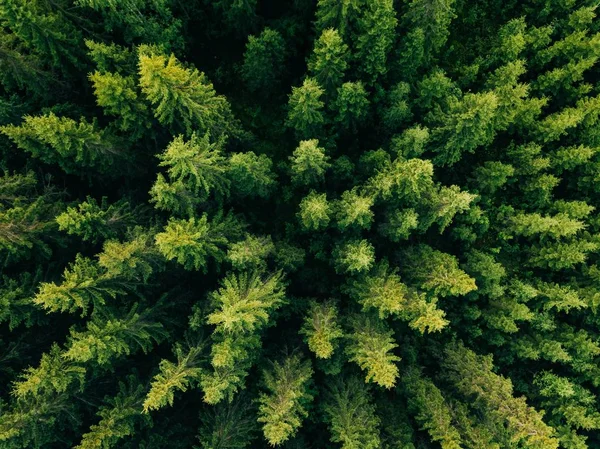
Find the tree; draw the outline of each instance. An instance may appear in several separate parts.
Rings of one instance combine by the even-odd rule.
[[[380,386],[389,389],[393,387],[399,374],[399,370],[394,362],[401,361],[399,357],[393,354],[392,350],[398,346],[393,339],[393,332],[387,327],[385,323],[377,318],[367,316],[355,317],[352,321],[352,333],[348,334],[349,343],[346,349],[350,361],[357,363],[363,371],[366,371],[365,381],[375,383]]]
[[[117,125],[119,129],[126,132],[133,131],[135,136],[141,134],[151,124],[149,112],[147,107],[140,98],[137,88],[135,80],[133,76],[123,76],[119,73],[103,72],[97,71],[88,76],[93,86],[97,104],[103,108],[106,113],[117,117]]]
[[[244,53],[244,62],[241,70],[242,76],[249,90],[253,92],[261,92],[268,94],[278,83],[282,74],[286,55],[285,42],[280,33],[267,27],[257,36],[250,36],[246,45],[246,49]]]
[[[412,0],[409,5],[403,20],[410,24],[413,29],[413,33],[418,30],[422,33],[423,38],[422,45],[425,50],[424,55],[425,62],[428,64],[437,54],[442,48],[448,39],[449,33],[449,27],[452,21],[456,16],[453,8],[454,0]]]
[[[334,262],[338,272],[357,273],[367,271],[374,264],[375,254],[374,248],[371,243],[364,239],[362,240],[353,240],[339,246],[334,250]]]
[[[174,393],[178,390],[184,392],[191,386],[197,384],[200,380],[203,370],[198,366],[202,356],[203,345],[195,345],[186,350],[179,345],[174,346],[174,352],[177,358],[176,364],[166,359],[162,360],[159,365],[159,373],[154,376],[150,390],[143,401],[143,412],[148,413],[153,410],[159,409],[167,405],[172,406],[174,401]]]
[[[511,381],[492,372],[492,359],[488,356],[479,356],[463,346],[455,344],[447,346],[444,352],[445,357],[443,365],[448,372],[444,374],[452,383],[459,393],[469,398],[477,409],[490,412],[487,416],[502,429],[507,428],[510,433],[510,441],[514,443],[524,442],[528,446],[534,448],[558,448],[558,440],[552,435],[554,430],[543,422],[541,414],[527,405],[524,397],[513,398],[513,390]]]
[[[100,204],[93,198],[87,197],[86,201],[80,203],[75,207],[68,207],[67,210],[56,217],[56,221],[61,231],[65,231],[70,235],[78,235],[84,240],[89,240],[93,242],[116,238],[125,230],[129,227],[134,225],[137,214],[140,214],[139,208],[133,208],[127,200],[122,199],[112,204],[109,204],[106,197],[102,198]]]
[[[365,3],[363,13],[358,21],[358,38],[356,44],[356,55],[357,59],[360,63],[360,71],[364,73],[364,76],[370,84],[374,84],[378,77],[385,75],[387,71],[387,57],[394,43],[395,37],[395,30],[397,23],[393,0],[373,0]]]
[[[293,87],[288,101],[289,110],[286,124],[295,130],[297,135],[304,138],[310,138],[316,136],[325,122],[325,117],[323,113],[324,103],[321,98],[324,93],[318,82],[311,78],[306,78],[301,87]]]
[[[391,88],[388,94],[388,106],[384,110],[382,119],[386,129],[392,132],[397,130],[408,120],[412,117],[411,108],[408,99],[410,92],[410,85],[405,82],[400,82]],[[424,138],[417,134],[413,137],[414,133],[419,131],[420,127],[415,129],[405,131],[405,137],[412,140],[417,137],[421,140]],[[410,148],[411,151],[416,151],[419,156],[419,148],[414,148]],[[399,155],[404,155],[402,150]],[[423,144],[419,146],[423,149]],[[406,144],[401,146],[407,146]]]
[[[158,54],[150,47],[144,46],[139,49],[139,82],[142,92],[154,107],[154,114],[161,124],[172,126],[176,129],[183,129],[187,135],[191,135],[193,130],[202,133],[208,132],[216,138],[226,134],[236,135],[237,131],[237,126],[231,112],[229,103],[225,97],[216,94],[212,84],[203,73],[194,68],[185,68],[174,55],[168,57],[162,54]]]
[[[139,409],[143,400],[144,392],[144,388],[134,376],[129,376],[127,382],[119,382],[119,391],[115,397],[106,396],[103,403],[99,408],[97,415],[100,419],[97,424],[94,424],[90,427],[89,432],[85,433],[79,445],[75,446],[75,449],[100,449],[106,447],[113,447],[123,438],[134,434],[137,422],[148,424],[148,420],[143,418],[140,413]]]
[[[64,62],[76,66],[80,65],[78,60],[81,54],[81,49],[76,47],[82,40],[81,32],[64,13],[64,10],[56,5],[47,4],[43,2],[30,2],[20,0],[12,2],[3,2],[0,6],[0,19],[9,30],[30,49],[44,58],[56,68],[65,70]]]
[[[363,308],[363,311],[377,310],[380,319],[384,319],[391,315],[410,322],[410,326],[417,329],[423,334],[426,329],[430,332],[441,330],[450,323],[444,318],[445,314],[442,310],[436,309],[435,300],[427,302],[423,295],[409,288],[401,282],[400,278],[395,270],[391,270],[386,262],[379,264],[371,273],[353,282],[349,289],[351,294]]]
[[[365,229],[369,229],[373,220],[374,215],[371,209],[374,203],[374,198],[360,195],[355,189],[343,192],[341,198],[337,204],[337,223],[340,228],[343,229],[353,226]]]
[[[330,429],[332,442],[340,443],[343,449],[361,448],[368,449],[374,449],[380,447],[380,419],[375,412],[375,408],[370,399],[369,391],[363,382],[353,376],[348,378],[341,378],[331,384],[327,392],[323,408]]]
[[[314,78],[321,87],[330,95],[340,86],[348,66],[349,52],[348,47],[344,42],[338,31],[333,28],[328,28],[323,31],[316,43],[312,54],[308,62],[308,68]]]
[[[214,192],[218,195],[228,195],[230,182],[227,176],[227,168],[226,160],[222,155],[224,141],[221,140],[211,143],[208,132],[201,138],[192,132],[191,138],[187,141],[180,135],[171,142],[164,153],[159,155],[160,162],[159,166],[166,167],[169,179],[174,185],[182,184],[186,190],[196,196],[195,201],[202,202],[207,200],[210,194]],[[163,204],[165,200],[161,200],[159,194],[161,190],[154,189],[150,192],[158,196],[152,199],[158,204]]]
[[[245,240],[231,244],[227,254],[227,258],[234,268],[241,269],[266,268],[266,259],[274,253],[276,249],[270,237],[259,237],[248,235]]]
[[[221,403],[217,405],[201,411],[200,416],[201,425],[198,431],[198,438],[203,449],[244,449],[252,442],[257,425],[253,403],[242,393],[229,403]]]
[[[494,121],[495,114],[498,107],[498,97],[492,92],[476,94],[466,94],[461,101],[451,101],[448,113],[444,114],[439,127],[432,129],[432,138],[438,145],[433,149],[438,154],[434,160],[439,165],[452,165],[460,159],[462,152],[473,152],[477,147],[491,143],[495,136]]]
[[[269,196],[276,184],[275,175],[272,171],[272,162],[265,154],[257,155],[253,152],[237,153],[231,155],[229,159],[229,168],[228,173],[232,186],[232,191],[241,197],[255,196],[265,198]]]
[[[441,392],[431,380],[425,376],[416,367],[411,367],[402,376],[402,387],[406,393],[408,405],[415,418],[420,425],[422,430],[427,430],[433,441],[439,441],[442,449],[457,449],[461,448],[462,441],[461,436],[454,424],[453,411]]]
[[[319,0],[317,4],[316,21],[316,29],[321,30],[329,28],[334,28],[339,30],[342,36],[345,36],[351,26],[356,20],[364,4],[364,0],[344,0],[340,1],[330,0]]]
[[[337,341],[344,336],[342,329],[338,322],[338,310],[334,303],[330,301],[321,303],[313,301],[305,317],[301,332],[305,336],[305,340],[308,345],[310,350],[315,353],[316,357],[322,359],[329,359],[333,354],[338,343]]]
[[[329,162],[330,158],[326,154],[324,148],[319,147],[319,141],[315,139],[300,141],[299,146],[294,150],[293,154],[290,158],[291,163],[292,181],[297,184],[302,185],[312,185],[323,181],[325,173],[331,164]]]
[[[420,245],[417,247],[413,247],[407,250],[404,255],[405,259],[405,264],[402,270],[410,279],[419,284],[421,288],[430,291],[435,295],[445,296],[454,295],[464,295],[476,289],[475,280],[469,276],[462,270],[458,267],[458,260],[453,256],[433,249],[426,245]]]
[[[99,130],[95,122],[89,123],[83,118],[78,122],[69,118],[56,116],[53,112],[43,116],[25,116],[22,126],[9,125],[1,127],[0,131],[14,142],[21,149],[44,162],[50,164],[56,164],[68,174],[79,174],[83,170],[93,169],[106,174],[117,160],[127,160],[127,154],[122,147],[119,141],[103,130]]]
[[[211,356],[212,371],[204,375],[200,383],[205,394],[204,401],[210,404],[218,404],[228,395],[229,399],[243,384],[260,344],[260,330],[267,326],[273,313],[285,303],[284,288],[281,272],[262,277],[258,272],[244,272],[239,274],[231,274],[222,281],[222,287],[210,295],[213,311],[207,316],[206,323],[215,326]]]
[[[263,433],[270,445],[275,446],[280,445],[291,438],[302,424],[302,420],[308,416],[306,408],[313,398],[309,390],[309,382],[313,372],[309,361],[302,361],[299,356],[293,355],[285,359],[282,363],[274,362],[271,370],[263,372],[264,389],[268,392],[259,394],[258,422],[263,424]]]
[[[200,218],[180,219],[171,219],[165,228],[163,232],[157,234],[155,238],[157,248],[167,260],[175,260],[187,270],[207,270],[206,265],[209,257],[220,263],[225,257],[225,251],[230,239],[236,239],[241,233],[241,224],[231,215],[223,216],[217,216],[209,222],[207,214],[203,214]]]
[[[337,112],[335,119],[344,129],[353,130],[357,127],[360,122],[365,119],[368,113],[369,100],[367,98],[367,92],[361,82],[345,82],[337,89],[337,96],[335,102],[335,109]]]
[[[319,194],[312,190],[300,203],[300,209],[298,216],[304,229],[309,230],[318,230],[326,227],[329,224],[331,212],[332,214],[331,206],[328,202],[325,194]]]
[[[92,360],[99,365],[107,365],[115,356],[128,355],[132,352],[132,347],[138,346],[145,352],[149,352],[152,348],[154,343],[159,343],[168,335],[162,325],[151,320],[152,309],[138,313],[138,308],[135,304],[123,318],[116,317],[109,313],[103,311],[96,314],[87,324],[87,329],[81,332],[71,329],[66,351],[62,355],[65,359],[82,364]]]

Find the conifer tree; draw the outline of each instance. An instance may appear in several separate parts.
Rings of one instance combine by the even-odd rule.
[[[174,351],[177,358],[176,364],[164,358],[160,363],[159,368],[159,373],[154,376],[150,389],[143,401],[143,409],[144,413],[162,408],[167,405],[172,406],[174,401],[174,394],[176,390],[184,392],[190,387],[198,383],[203,372],[202,368],[198,366],[201,359],[203,346],[202,345],[192,346],[187,350],[176,344]]]
[[[322,303],[313,301],[304,319],[304,323],[301,332],[303,334],[310,350],[315,353],[316,357],[322,359],[329,359],[333,354],[337,345],[337,341],[344,336],[343,330],[338,322],[338,310],[334,303],[330,301]]]
[[[14,142],[16,146],[44,162],[51,164],[56,164],[67,173],[72,174],[80,173],[84,170],[94,169],[103,173],[109,173],[109,169],[115,161],[127,161],[126,147],[113,136],[98,128],[95,122],[90,123],[83,118],[78,122],[69,118],[56,116],[53,112],[43,116],[26,116],[21,126],[10,125],[2,127],[0,131]]]
[[[286,124],[294,129],[299,137],[306,138],[311,138],[317,135],[325,122],[325,117],[323,113],[324,103],[321,99],[324,93],[318,82],[311,78],[306,78],[301,87],[293,87],[289,99],[289,110]]]
[[[344,42],[338,31],[333,28],[326,28],[321,34],[319,38],[315,43],[315,47],[308,62],[308,67],[315,79],[330,96],[340,85],[348,66],[348,47]]]
[[[236,239],[241,233],[241,225],[232,215],[218,216],[209,222],[207,214],[203,214],[200,218],[180,219],[171,219],[165,228],[163,232],[157,234],[155,238],[157,248],[167,260],[175,260],[187,270],[207,270],[206,266],[209,257],[218,262],[224,261],[226,248],[230,239]]]
[[[68,207],[67,210],[56,217],[56,221],[61,231],[65,231],[67,234],[80,236],[84,240],[89,240],[95,242],[102,240],[112,239],[117,237],[127,229],[135,224],[136,215],[140,212],[139,208],[134,208],[126,201],[122,199],[110,205],[104,196],[99,204],[94,198],[88,197],[85,201],[77,204],[77,207]]]
[[[244,54],[244,63],[242,67],[242,76],[246,84],[250,91],[257,91],[267,93],[276,86],[280,79],[282,71],[285,66],[284,62],[286,57],[285,42],[279,32],[266,27],[258,36],[250,36],[246,45],[246,50]]]
[[[365,378],[366,382],[372,382],[382,387],[389,389],[395,385],[399,372],[395,363],[401,359],[392,352],[397,346],[393,338],[393,333],[384,322],[376,318],[367,316],[355,317],[352,321],[352,332],[348,337],[350,342],[346,350],[350,361],[357,363],[366,374]]]
[[[300,185],[312,185],[321,182],[324,178],[326,170],[330,167],[329,158],[326,154],[324,148],[319,147],[319,141],[316,139],[307,140],[301,141],[291,157],[290,156],[292,176],[292,181]]]
[[[75,446],[76,449],[97,449],[115,447],[120,440],[134,434],[138,423],[143,424],[149,424],[148,418],[143,418],[139,410],[144,396],[144,388],[134,376],[130,376],[127,381],[119,383],[119,391],[115,397],[105,397],[104,402],[99,408],[97,415],[100,419],[97,424],[94,424],[90,427],[89,432],[85,433],[79,445]]]
[[[217,137],[227,134],[234,134],[238,131],[226,98],[216,93],[212,84],[203,73],[194,68],[186,68],[174,55],[166,56],[156,52],[150,47],[141,47],[139,51],[139,83],[143,93],[153,106],[155,117],[163,124],[184,131],[190,136],[193,130],[202,133],[209,132],[212,136]]]
[[[380,447],[380,418],[376,415],[374,406],[371,401],[367,387],[362,381],[353,377],[333,381],[328,390],[323,408],[331,433],[331,441],[341,444],[342,449],[362,448],[373,449]]]
[[[408,405],[423,430],[427,430],[433,441],[439,441],[442,448],[447,449],[457,449],[463,447],[460,434],[453,423],[454,419],[451,407],[445,399],[442,393],[431,380],[426,377],[415,368],[411,367],[407,372],[402,374],[402,386],[406,393],[408,400]]]
[[[264,386],[267,391],[259,396],[258,422],[263,424],[263,432],[267,441],[273,446],[281,445],[295,434],[308,414],[305,406],[313,400],[308,388],[312,373],[310,362],[301,360],[299,356],[294,355],[285,359],[282,363],[274,362],[271,370],[263,372]]]

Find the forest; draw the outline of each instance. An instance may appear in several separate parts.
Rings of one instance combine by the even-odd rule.
[[[600,445],[600,39],[599,0],[0,0],[0,449],[599,449]]]

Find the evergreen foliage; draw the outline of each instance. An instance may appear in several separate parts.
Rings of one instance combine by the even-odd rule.
[[[0,0],[0,449],[250,449],[267,447],[341,449],[595,449],[600,447],[600,97],[599,93],[600,31],[597,2],[568,0]]]

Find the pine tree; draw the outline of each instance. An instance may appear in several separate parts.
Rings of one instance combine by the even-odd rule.
[[[328,28],[323,31],[316,43],[312,54],[308,62],[308,68],[314,78],[320,86],[322,86],[326,93],[330,95],[340,86],[348,66],[348,47],[344,42],[337,30],[333,28]]]
[[[276,249],[270,237],[259,237],[248,235],[245,240],[231,244],[227,254],[227,258],[234,268],[241,269],[255,269],[266,268],[266,259],[274,253]]]
[[[432,441],[440,441],[440,446],[444,449],[458,449],[463,447],[460,434],[453,423],[453,410],[444,397],[442,393],[431,380],[422,374],[417,368],[411,367],[401,377],[403,389],[406,393],[408,405],[416,420],[420,425],[422,430],[427,430],[431,437]]]
[[[295,130],[297,135],[303,138],[311,138],[318,134],[325,121],[325,117],[323,113],[324,103],[321,99],[324,93],[318,82],[311,78],[306,78],[301,87],[293,87],[288,101],[289,110],[286,124]]]
[[[338,310],[334,303],[330,301],[321,303],[313,301],[304,319],[304,323],[300,332],[305,336],[305,340],[310,350],[320,359],[330,359],[339,343],[337,341],[342,338],[344,334],[342,329],[338,322]]]
[[[401,319],[409,322],[411,327],[418,329],[422,334],[426,330],[430,332],[441,330],[450,323],[444,318],[445,314],[442,310],[437,309],[435,299],[427,301],[422,294],[409,288],[401,282],[400,278],[395,270],[390,270],[388,263],[380,263],[372,273],[354,281],[349,290],[351,294],[362,306],[364,311],[376,310],[381,320],[391,316],[397,316]]]
[[[336,205],[336,209],[337,223],[341,230],[350,227],[356,227],[365,229],[369,229],[373,220],[374,215],[371,209],[374,203],[374,198],[367,196],[362,196],[355,189],[343,192],[341,198]]]
[[[141,209],[132,207],[126,200],[122,199],[112,204],[109,204],[106,197],[102,198],[100,204],[93,198],[87,197],[86,201],[80,203],[75,207],[68,207],[67,210],[56,217],[56,221],[60,230],[65,232],[70,235],[76,235],[80,236],[82,240],[88,240],[94,242],[115,238],[122,234],[127,228],[133,226],[137,217]]]
[[[462,270],[458,266],[458,261],[454,256],[435,250],[428,246],[424,245],[408,249],[405,253],[405,267],[401,270],[406,273],[410,279],[415,281],[424,289],[432,292],[433,294],[442,296],[457,295],[464,295],[476,289],[475,280],[470,277]]]
[[[352,319],[352,333],[348,334],[349,343],[346,351],[350,361],[357,363],[363,371],[366,371],[365,381],[374,383],[389,390],[395,385],[399,372],[395,362],[402,360],[391,352],[398,346],[393,339],[393,333],[383,321],[369,316],[361,316]]]
[[[278,31],[266,28],[257,36],[250,36],[246,45],[246,49],[244,53],[244,62],[241,70],[243,79],[251,92],[262,92],[267,95],[279,82],[283,71],[286,53],[284,40]]]
[[[201,138],[192,132],[191,138],[187,141],[180,135],[170,143],[164,153],[159,155],[160,162],[159,166],[166,167],[169,180],[171,184],[177,186],[182,185],[195,202],[203,202],[207,200],[210,194],[214,192],[218,195],[228,195],[230,182],[227,176],[227,166],[226,159],[222,156],[224,141],[221,140],[211,143],[208,133]],[[163,181],[157,182],[151,191],[152,199],[157,205],[169,205],[168,200],[161,198],[162,190],[158,187]],[[183,205],[178,210],[184,209]]]
[[[373,0],[365,3],[363,11],[358,23],[358,36],[356,44],[356,55],[357,59],[360,63],[360,71],[364,73],[364,77],[371,83],[374,83],[378,77],[385,75],[387,71],[387,57],[394,43],[395,37],[395,30],[397,23],[393,0]]]
[[[166,337],[167,333],[161,323],[151,321],[152,309],[138,313],[136,304],[123,318],[116,317],[109,313],[98,312],[88,323],[86,331],[79,331],[71,330],[66,350],[63,357],[74,362],[83,364],[92,360],[99,365],[107,365],[116,356],[129,355],[132,351],[132,347],[137,346],[147,353],[152,349],[154,343],[159,343]]]
[[[208,132],[216,138],[226,134],[234,135],[238,132],[236,124],[231,112],[229,104],[225,97],[216,94],[212,84],[203,73],[194,68],[185,68],[174,55],[168,57],[162,54],[158,54],[150,47],[141,47],[139,51],[139,82],[142,92],[154,107],[154,114],[160,123],[179,129],[183,128],[187,135],[191,135],[193,130],[202,133]]]
[[[258,197],[265,198],[269,196],[276,184],[275,175],[272,170],[272,161],[265,154],[257,155],[253,152],[231,154],[229,161],[229,167],[228,174],[231,181],[232,191],[240,197]]]
[[[313,398],[309,390],[309,383],[313,372],[309,361],[302,361],[299,356],[293,355],[285,359],[282,363],[274,362],[271,370],[264,370],[263,375],[264,389],[268,392],[259,394],[258,422],[263,424],[263,434],[270,445],[275,446],[280,445],[294,436],[303,421],[308,415],[306,408]]]
[[[376,410],[370,399],[369,391],[362,381],[354,377],[349,377],[332,381],[327,392],[323,408],[330,429],[332,442],[339,443],[343,449],[350,449],[357,448],[372,449],[379,448],[381,443],[380,436],[380,418],[375,414]]]
[[[360,13],[361,9],[364,5],[364,0],[344,0],[340,1],[330,0],[318,0],[316,15],[316,29],[321,30],[329,28],[334,28],[339,30],[342,36],[346,36],[347,32],[349,32],[349,28],[353,25]]]
[[[527,405],[524,397],[514,398],[511,381],[492,372],[492,357],[482,357],[461,345],[450,345],[445,349],[443,366],[447,370],[444,375],[450,380],[459,393],[470,399],[475,407],[483,411],[489,411],[486,415],[498,426],[502,429],[506,428],[510,433],[510,442],[515,443],[524,442],[528,447],[537,448],[558,448],[558,440],[552,436],[553,430],[543,422],[541,414]]]
[[[338,272],[357,273],[363,272],[369,270],[372,266],[374,264],[375,256],[374,248],[371,243],[364,239],[362,240],[353,240],[337,247],[334,251],[334,263]]]
[[[335,108],[337,112],[335,119],[344,129],[353,130],[365,119],[368,113],[369,101],[367,97],[368,95],[362,83],[360,82],[345,82],[337,90],[337,96],[335,102]]]
[[[312,190],[300,203],[300,209],[298,216],[303,227],[306,231],[323,229],[329,224],[332,211],[331,206],[328,202],[325,194],[319,194]]]
[[[143,133],[151,124],[150,115],[147,107],[141,99],[133,76],[123,76],[119,73],[103,72],[97,71],[88,76],[93,86],[97,104],[102,107],[107,114],[117,117],[116,122],[119,129],[125,132],[132,131],[135,137]]]
[[[498,98],[493,92],[466,95],[460,101],[452,101],[449,106],[449,111],[440,118],[440,126],[432,129],[432,139],[439,143],[434,149],[438,154],[435,159],[437,165],[452,165],[460,159],[463,152],[472,152],[480,146],[490,144],[495,137],[494,120],[496,111],[498,107]]]
[[[30,2],[21,0],[15,1],[3,1],[0,5],[0,19],[5,27],[9,30],[30,49],[59,69],[65,69],[64,63],[78,66],[82,64],[78,61],[81,55],[81,49],[77,47],[82,40],[81,33],[66,16],[63,9],[58,5],[37,1]]]
[[[56,116],[53,112],[43,116],[26,116],[21,126],[10,125],[1,127],[0,131],[14,142],[16,146],[44,162],[50,164],[56,164],[68,174],[78,174],[82,171],[93,169],[107,175],[116,161],[126,161],[128,157],[127,152],[122,143],[106,132],[98,128],[95,122],[90,123],[83,118],[78,122],[69,118]]]
[[[201,411],[200,416],[201,424],[197,434],[203,449],[243,449],[250,445],[253,439],[257,424],[253,404],[243,392],[230,403],[225,402]]]
[[[175,260],[187,270],[201,270],[206,271],[208,258],[214,259],[218,263],[224,260],[226,249],[230,239],[236,239],[241,233],[241,224],[231,215],[223,216],[217,216],[209,222],[207,214],[203,214],[200,218],[180,219],[171,219],[162,232],[157,234],[155,238],[157,248],[167,260]]]
[[[199,364],[202,358],[203,344],[192,346],[186,350],[176,343],[174,350],[177,360],[176,364],[164,358],[160,363],[159,368],[159,373],[154,376],[150,389],[143,401],[143,412],[148,413],[153,410],[157,410],[167,405],[172,406],[174,401],[174,395],[177,390],[184,392],[191,386],[195,386],[200,380],[203,371]]]
[[[214,311],[207,316],[206,323],[215,326],[211,356],[211,364],[214,370],[203,377],[201,384],[205,394],[204,401],[210,404],[219,403],[226,395],[230,397],[240,388],[252,363],[255,352],[260,346],[260,330],[268,325],[271,315],[285,302],[282,278],[282,273],[276,273],[262,278],[257,272],[236,274],[231,274],[222,281],[222,287],[212,293],[210,298]]]
[[[320,142],[316,139],[300,141],[299,146],[294,150],[293,154],[290,158],[292,177],[292,182],[301,185],[311,185],[319,183],[323,181],[326,171],[330,167],[329,156],[325,154],[325,149],[318,146]]]
[[[149,420],[141,416],[140,409],[144,395],[144,388],[134,376],[129,376],[126,382],[119,382],[119,391],[115,397],[106,396],[103,404],[99,407],[97,415],[100,419],[97,424],[91,425],[89,432],[85,433],[79,445],[75,446],[75,449],[99,449],[115,447],[120,440],[126,437],[134,435],[137,424],[149,424]]]

